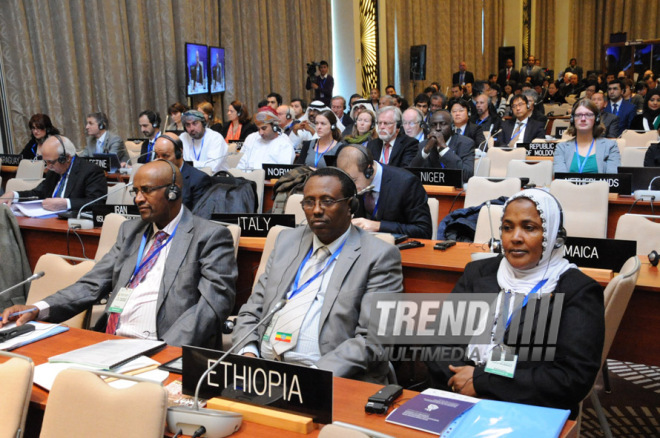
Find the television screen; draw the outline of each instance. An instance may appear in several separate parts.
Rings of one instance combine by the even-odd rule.
[[[224,48],[215,47],[209,46],[210,54],[210,73],[209,80],[211,88],[211,93],[219,93],[225,91],[225,52]]]
[[[189,96],[209,93],[208,92],[208,49],[206,45],[195,44],[191,43],[186,43],[186,60],[187,82],[187,95]]]

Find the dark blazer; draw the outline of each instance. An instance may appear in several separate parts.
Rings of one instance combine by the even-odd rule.
[[[622,134],[623,130],[621,126],[619,117],[611,113],[607,112],[601,112],[600,116],[601,122],[604,125],[605,129],[604,137],[609,138],[618,138]]]
[[[473,73],[469,71],[465,71],[464,80],[465,83],[470,83],[474,84],[475,80]],[[459,72],[455,72],[452,77],[452,85],[455,84],[460,84],[459,79],[460,81],[460,70]]]
[[[410,237],[425,238],[430,239],[432,235],[432,222],[427,200],[427,194],[420,180],[414,175],[406,170],[390,166],[382,165],[382,174],[381,189],[377,203],[378,206],[375,217],[370,217],[364,206],[364,197],[360,197],[360,205],[354,216],[380,221],[380,232],[408,235]]]
[[[314,90],[314,100],[319,100],[325,103],[327,107],[331,107],[331,101],[333,96],[334,80],[332,76],[328,74],[325,80],[322,80],[320,75],[315,76],[313,80],[308,76],[306,82],[306,90],[312,90],[312,83],[316,83],[319,87]]]
[[[483,364],[475,367],[473,379],[474,388],[479,397],[570,410],[573,420],[577,415],[579,402],[589,393],[600,368],[605,329],[604,320],[603,290],[595,281],[576,269],[570,269],[560,277],[553,295],[564,294],[555,353],[553,361],[518,360],[514,377],[508,378],[485,372]],[[498,293],[497,271],[502,256],[468,263],[462,276],[451,293]],[[447,369],[450,362],[429,362],[428,365],[434,388],[446,388],[448,380],[454,374]],[[528,348],[533,342],[523,342],[523,325],[526,318],[526,312],[531,306],[521,309],[520,318],[521,325],[517,330],[517,345],[508,344],[516,348],[517,354],[522,346]],[[537,339],[538,304],[535,308],[533,331],[528,339]],[[451,361],[454,366],[475,365],[470,360]],[[547,340],[547,334],[540,339]],[[549,314],[547,321],[552,320]],[[509,337],[506,331],[505,340]],[[547,330],[545,324],[542,329]]]
[[[38,146],[34,138],[32,137],[31,137],[26,144],[23,149],[20,153],[21,154],[23,159],[31,160],[36,158],[36,154],[37,152]]]
[[[564,74],[568,72],[570,72],[577,75],[578,76],[578,80],[581,81],[583,75],[583,71],[582,67],[578,66],[572,67],[570,65],[564,70]]]
[[[183,179],[183,188],[182,193],[183,203],[188,209],[192,211],[197,202],[206,192],[213,183],[212,178],[207,174],[194,167],[189,165],[184,162],[181,171]]]
[[[75,157],[71,166],[64,194],[64,198],[70,198],[71,210],[76,211],[89,202],[106,194],[107,192],[107,183],[104,171],[98,166],[80,157]],[[53,171],[48,171],[45,175],[44,179],[35,189],[24,191],[18,191],[19,197],[29,197],[36,196],[40,199],[44,199],[51,198],[60,180],[60,175]]]
[[[390,155],[388,165],[398,167],[408,167],[410,163],[417,153],[418,140],[410,137],[406,135],[403,129],[399,129],[399,133],[394,142]],[[383,141],[379,138],[370,140],[367,144],[367,147],[371,152],[375,160],[379,161],[380,159],[383,146]]]
[[[523,142],[529,143],[536,138],[545,138],[545,124],[529,117],[525,130]],[[497,141],[494,143],[498,146],[508,146],[509,143],[514,132],[516,119],[511,119],[503,122],[502,125],[502,132],[497,137]]]
[[[465,183],[474,174],[474,159],[475,143],[470,137],[454,135],[450,137],[448,146],[449,150],[441,157],[437,148],[432,148],[427,158],[423,158],[422,152],[428,141],[426,140],[419,144],[418,152],[416,156],[412,161],[409,167],[426,168],[436,168],[463,169],[462,177]]]
[[[478,126],[474,122],[469,121],[464,127],[464,133],[461,135],[468,137],[474,141],[475,147],[480,145],[485,142],[485,138],[483,132],[484,129],[480,126]]]
[[[164,340],[168,345],[179,346],[187,345],[217,348],[221,346],[221,328],[234,305],[237,270],[231,234],[227,228],[193,215],[190,211],[184,208],[176,233],[171,242],[157,300],[156,323],[158,339]],[[100,298],[108,297],[108,308],[118,290],[128,283],[136,265],[140,243],[145,231],[152,232],[152,224],[138,219],[126,221],[122,224],[114,247],[97,263],[93,269],[72,285],[44,299],[50,306],[49,321],[63,321],[84,310]]]
[[[632,121],[636,114],[636,110],[635,106],[628,102],[622,99],[619,103],[618,112],[616,115],[619,117],[622,131],[630,128]],[[612,108],[612,103],[610,100],[607,105],[603,111],[609,113],[613,113]]]
[[[503,90],[505,86],[507,81],[506,76],[506,68],[500,70],[497,78],[497,82]],[[512,67],[510,75],[509,81],[514,81],[517,83],[519,83],[521,79],[520,72],[513,67]]]
[[[138,163],[142,164],[146,163],[155,159],[155,154],[150,155],[152,156],[147,155],[149,146],[149,139],[145,139],[142,143],[141,145],[140,156],[137,161]]]
[[[498,116],[496,111],[489,109],[489,115],[481,124],[477,123],[481,120],[477,119],[474,123],[479,130],[483,133],[485,131],[489,131],[492,133],[494,133],[500,129],[502,124],[502,119]],[[480,144],[475,142],[477,147]],[[485,146],[482,146],[482,149],[485,149]]]
[[[660,143],[655,143],[650,146],[647,150],[644,159],[644,167],[660,167]]]
[[[250,134],[258,131],[258,129],[254,123],[250,122],[242,125],[241,132],[238,141],[240,142],[244,142],[246,137]],[[225,138],[231,124],[232,123],[228,122],[222,125],[222,129],[220,133],[224,139]]]
[[[532,83],[535,84],[542,84],[545,74],[542,68],[537,66],[533,66],[531,70],[530,74],[528,74],[528,66],[526,65],[520,69],[521,82],[525,82],[527,77],[531,77]]]

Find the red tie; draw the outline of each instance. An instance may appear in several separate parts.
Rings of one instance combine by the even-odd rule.
[[[510,73],[511,73],[510,69],[511,68],[507,69],[507,75],[506,77],[508,81],[510,78]]]
[[[390,143],[386,143],[384,146],[383,154],[384,158],[384,164],[389,164],[389,159],[391,146]]]

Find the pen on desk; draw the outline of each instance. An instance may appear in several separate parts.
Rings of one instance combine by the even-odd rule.
[[[129,376],[134,376],[151,371],[159,367],[161,365],[159,364],[154,364],[148,366],[127,372],[122,374]],[[107,383],[109,383],[120,379],[115,377],[114,377],[110,377],[103,380]]]
[[[36,307],[34,307],[32,308],[17,312],[15,312],[9,315],[11,317],[18,316],[27,313],[33,312],[39,309]],[[0,315],[0,321],[2,321],[2,317]]]

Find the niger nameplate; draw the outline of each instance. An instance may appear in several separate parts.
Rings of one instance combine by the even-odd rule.
[[[425,168],[407,168],[406,170],[410,171],[419,178],[423,185],[448,186],[461,188],[463,183],[462,178],[462,169]]]

